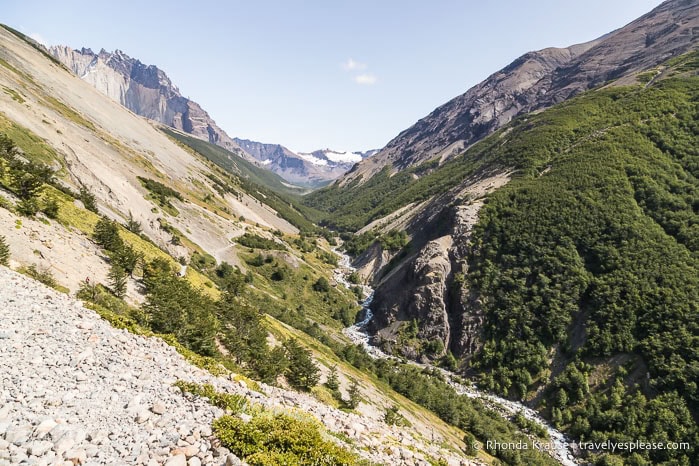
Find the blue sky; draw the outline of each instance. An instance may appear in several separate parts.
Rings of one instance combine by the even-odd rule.
[[[4,0],[0,20],[47,43],[112,50],[117,48],[147,64],[154,64],[164,70],[184,95],[198,102],[232,136],[283,144],[294,150],[307,151],[325,147],[343,150],[363,150],[380,147],[422,117],[528,51],[554,46],[560,47],[590,40],[624,25],[658,5],[660,0],[534,0],[528,1],[414,0],[236,1],[125,0],[105,3],[92,0],[40,1],[34,0]]]

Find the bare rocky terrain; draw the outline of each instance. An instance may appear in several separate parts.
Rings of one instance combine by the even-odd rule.
[[[141,464],[156,465],[240,464],[239,460],[218,445],[211,431],[210,422],[224,412],[202,400],[184,395],[172,384],[178,380],[212,384],[219,390],[242,395],[251,403],[275,410],[298,409],[315,417],[331,431],[343,434],[361,456],[381,464],[429,465],[424,453],[447,459],[451,465],[474,464],[440,446],[440,438],[428,442],[412,429],[385,425],[382,421],[331,408],[308,395],[260,384],[260,391],[254,391],[243,382],[237,382],[228,377],[216,377],[190,364],[177,352],[158,338],[146,338],[115,329],[80,302],[0,266],[0,308],[3,314],[0,329],[0,464]]]

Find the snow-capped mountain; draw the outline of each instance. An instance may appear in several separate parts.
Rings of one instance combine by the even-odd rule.
[[[244,151],[253,157],[263,166],[273,171],[292,183],[313,187],[321,186],[341,176],[352,168],[355,164],[377,152],[377,150],[361,152],[338,151],[330,149],[317,150],[309,153],[301,152],[295,152],[279,144],[267,144],[238,138],[234,138],[235,143]]]

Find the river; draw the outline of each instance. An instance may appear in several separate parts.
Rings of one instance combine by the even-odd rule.
[[[578,466],[571,449],[572,442],[561,432],[557,430],[532,409],[518,402],[503,398],[479,389],[474,385],[467,385],[460,382],[457,375],[444,369],[399,358],[385,353],[371,343],[371,338],[367,331],[367,327],[373,316],[371,308],[374,292],[373,288],[366,285],[360,285],[365,297],[362,312],[364,317],[362,321],[344,329],[343,333],[355,343],[361,345],[371,357],[379,359],[390,359],[402,361],[423,368],[437,369],[441,372],[449,385],[459,394],[478,399],[504,417],[509,418],[518,413],[544,427],[549,437],[548,442],[540,442],[541,449],[546,451],[564,466]],[[351,260],[349,256],[337,250],[333,250],[340,258],[338,265],[334,272],[334,280],[348,288],[355,286],[348,282],[347,277],[356,270],[351,264]]]

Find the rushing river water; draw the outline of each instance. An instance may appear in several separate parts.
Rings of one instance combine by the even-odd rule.
[[[544,427],[549,437],[549,441],[540,443],[540,449],[548,451],[557,461],[566,466],[577,466],[571,448],[571,444],[565,435],[551,426],[534,410],[520,403],[502,398],[478,389],[474,386],[457,382],[455,374],[440,368],[436,368],[441,372],[449,385],[459,394],[478,399],[504,417],[511,417],[518,413],[523,413],[524,417],[535,422]],[[374,290],[369,286],[361,285],[365,298],[362,311],[364,317],[362,321],[344,329],[344,333],[356,344],[362,345],[369,355],[374,358],[400,360],[394,356],[386,354],[377,347],[372,345],[370,336],[367,332],[368,325],[373,317],[371,306]],[[339,264],[334,273],[334,280],[350,289],[354,285],[350,284],[346,277],[357,269],[352,268],[350,257],[336,250],[340,258]],[[411,361],[406,362],[424,368],[435,369],[435,367]]]

